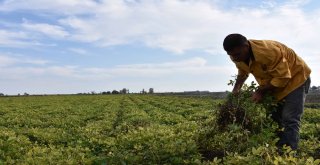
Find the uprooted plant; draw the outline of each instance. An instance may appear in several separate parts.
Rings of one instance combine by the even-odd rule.
[[[252,93],[254,93],[257,89],[255,82],[251,82],[251,85],[244,84],[239,94],[235,95],[230,93],[227,98],[223,103],[218,105],[217,118],[216,124],[220,131],[222,131],[226,129],[229,124],[235,124],[239,126],[243,129],[247,130],[251,132],[256,132],[260,130],[262,125],[265,123],[266,115],[264,112],[267,110],[269,110],[274,103],[272,96],[268,95],[265,96],[261,103],[257,104],[251,100]],[[234,81],[230,80],[229,85],[233,85]]]
[[[268,95],[264,97],[263,101],[258,104],[252,101],[251,98],[252,93],[257,90],[256,84],[252,81],[251,85],[244,84],[241,90],[238,95],[234,95],[231,93],[228,95],[226,100],[219,104],[215,116],[217,116],[203,126],[205,127],[204,131],[200,132],[199,139],[199,149],[205,159],[212,159],[215,157],[225,157],[227,152],[241,152],[249,148],[247,146],[251,137],[271,128],[265,126],[268,124],[270,126],[270,121],[266,114],[266,110],[270,109],[274,102],[272,97]],[[272,136],[272,131],[269,131],[268,135],[260,138],[261,141],[264,138],[268,138],[268,136]],[[230,80],[229,85],[233,85],[234,81]],[[259,143],[255,142],[251,140],[251,143]]]

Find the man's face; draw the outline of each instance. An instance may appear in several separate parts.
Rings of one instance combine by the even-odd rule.
[[[233,48],[231,51],[227,51],[227,54],[230,56],[231,60],[238,62],[243,62],[247,61],[250,56],[249,53],[249,45],[245,44],[244,45]]]

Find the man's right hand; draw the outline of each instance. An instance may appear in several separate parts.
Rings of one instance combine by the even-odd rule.
[[[234,96],[238,96],[240,92],[240,90],[234,89],[232,92],[232,93]]]
[[[247,78],[247,76],[243,77],[245,76],[240,76],[238,75],[236,79],[236,81],[234,87],[232,91],[233,95],[238,96],[240,92],[241,88],[242,87],[244,83]]]

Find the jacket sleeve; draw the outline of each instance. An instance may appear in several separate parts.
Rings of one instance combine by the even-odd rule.
[[[290,79],[291,78],[291,74],[288,62],[286,58],[283,55],[280,49],[277,53],[278,54],[274,54],[270,60],[270,62],[268,66],[268,72],[272,77],[271,82],[270,82],[273,86],[278,87],[285,87]]]

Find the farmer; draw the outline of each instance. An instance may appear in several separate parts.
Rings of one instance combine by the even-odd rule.
[[[278,133],[279,139],[276,146],[280,149],[285,145],[290,146],[292,150],[296,150],[298,147],[300,120],[303,112],[305,97],[311,83],[309,76],[311,72],[310,68],[307,65],[293,50],[280,42],[268,40],[247,40],[242,34],[230,34],[223,40],[223,46],[225,50],[238,69],[238,73],[232,93],[237,95],[248,76],[249,73],[252,73],[259,85],[258,89],[253,93],[251,97],[254,102],[260,102],[267,93],[271,93],[278,101],[275,111],[271,115],[272,119],[276,121],[283,130],[282,132]]]

